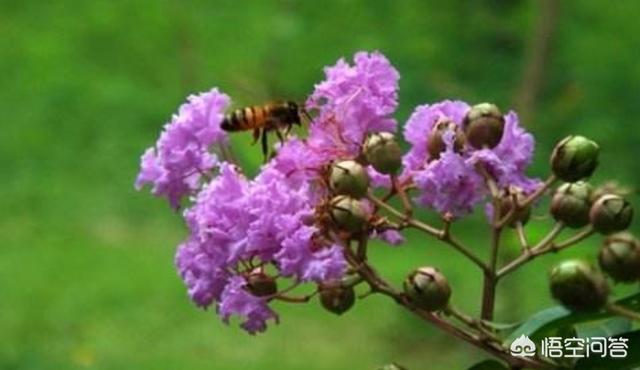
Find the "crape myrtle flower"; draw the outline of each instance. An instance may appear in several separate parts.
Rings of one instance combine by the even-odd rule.
[[[298,282],[320,282],[342,278],[347,265],[338,245],[321,245],[314,237],[317,231],[313,223],[314,197],[308,184],[294,185],[278,167],[291,162],[284,156],[264,167],[263,171],[252,181],[248,180],[231,165],[224,163],[220,165],[220,174],[204,187],[195,200],[195,204],[184,213],[191,233],[189,240],[179,247],[176,257],[176,264],[180,275],[186,284],[190,297],[198,306],[205,307],[215,304],[219,314],[226,323],[230,315],[237,314],[245,319],[242,327],[252,333],[264,330],[266,320],[276,316],[267,306],[268,297],[254,297],[246,288],[245,278],[250,271],[246,266],[273,264],[279,276],[289,277]]]
[[[293,138],[280,145],[275,158],[262,167],[260,174],[253,180],[248,180],[231,165],[224,163],[220,164],[220,174],[204,187],[195,199],[195,204],[184,213],[191,235],[178,249],[176,263],[192,300],[202,308],[215,304],[222,319],[226,321],[230,315],[237,314],[246,320],[242,326],[250,332],[264,331],[266,319],[276,317],[267,305],[267,298],[254,296],[247,290],[244,265],[273,263],[280,277],[289,277],[298,282],[313,281],[317,283],[339,279],[343,276],[347,266],[341,246],[317,237],[321,229],[314,221],[316,207],[328,196],[328,190],[320,185],[321,169],[337,159],[358,157],[362,143],[370,132],[395,131],[396,121],[389,116],[397,106],[397,85],[399,74],[381,54],[358,53],[355,57],[355,66],[349,66],[341,59],[335,66],[326,69],[326,80],[316,86],[316,90],[309,100],[309,105],[318,111],[318,116],[311,125],[310,137],[305,140]],[[379,237],[396,245],[403,239],[398,235],[387,232]]]
[[[166,197],[174,209],[179,208],[181,200],[185,195],[190,195],[199,188],[202,175],[216,166],[218,162],[217,157],[209,151],[214,144],[225,145],[227,141],[226,133],[220,127],[224,112],[230,101],[228,96],[220,92],[216,87],[209,91],[188,97],[188,101],[180,107],[178,113],[173,115],[170,123],[166,124],[162,133],[155,146],[146,150],[141,159],[141,169],[136,181],[135,185],[138,190],[146,184],[152,185],[152,193],[157,196]]]
[[[318,115],[311,124],[308,142],[312,148],[330,159],[344,159],[357,157],[360,153],[361,147],[368,134],[375,132],[395,132],[397,123],[391,116],[396,110],[398,103],[398,89],[399,73],[381,53],[377,52],[370,53],[360,52],[354,55],[354,65],[350,65],[342,58],[333,66],[325,68],[325,80],[317,84],[306,105],[307,109],[317,111]]]
[[[337,160],[357,159],[361,155],[362,147],[368,135],[377,132],[396,132],[397,121],[391,117],[398,105],[398,83],[400,75],[387,59],[379,52],[368,53],[360,52],[355,54],[353,66],[341,59],[333,66],[325,68],[325,80],[315,85],[314,91],[307,101],[306,108],[318,112],[310,125],[308,138],[304,141],[296,139],[289,141],[281,146],[278,154],[271,163],[298,185],[303,181],[311,181],[318,180],[321,170]],[[390,177],[379,173],[368,165],[367,172],[374,185],[390,187]],[[381,239],[393,245],[401,244],[402,238],[387,232],[391,237]],[[315,186],[317,199],[327,195],[326,189]],[[321,182],[315,181],[316,185]]]
[[[404,139],[411,145],[410,149],[404,157],[403,162],[404,167],[409,170],[421,170],[430,158],[427,149],[427,141],[434,127],[439,121],[450,120],[460,126],[467,112],[470,108],[469,105],[461,101],[452,101],[446,100],[441,102],[429,105],[428,104],[417,106],[404,127]]]
[[[380,232],[373,232],[371,236],[373,238],[378,239],[387,243],[393,246],[398,246],[404,243],[405,239],[401,232],[397,230],[392,229],[388,229]]]
[[[344,59],[340,59],[335,65],[325,68],[325,80],[315,85],[314,91],[307,101],[306,109],[317,111],[317,116],[310,125],[309,136],[305,142],[307,148],[305,160],[307,168],[312,167],[319,168],[336,160],[356,159],[361,155],[362,147],[369,134],[379,132],[396,132],[397,122],[392,116],[398,105],[398,84],[400,75],[384,55],[378,52],[357,52],[354,57],[354,64],[350,65]],[[367,172],[374,186],[391,187],[390,176],[379,173],[368,165]],[[391,238],[381,238],[393,245],[398,245],[403,240],[394,234]]]
[[[214,300],[218,300],[228,281],[230,273],[224,269],[217,261],[219,261],[213,253],[218,252],[215,250],[210,250],[194,239],[191,239],[178,246],[178,248],[175,259],[175,263],[182,279],[187,287],[189,295],[195,304],[200,307],[208,307]]]
[[[454,143],[456,133],[450,130],[442,136],[447,149],[436,158],[431,158],[427,148],[427,143],[434,130],[436,124],[443,121],[449,121],[459,127],[470,108],[467,103],[460,101],[445,101],[435,104],[418,106],[410,117],[405,127],[404,134],[405,138],[411,145],[409,152],[402,158],[406,176],[411,175],[421,193],[416,201],[423,206],[435,209],[442,213],[449,212],[458,217],[471,212],[475,206],[485,198],[488,192],[483,179],[476,169],[477,164],[484,166],[501,187],[516,186],[528,194],[541,185],[539,180],[528,178],[524,173],[532,158],[534,146],[533,136],[520,127],[517,116],[514,112],[509,112],[505,117],[505,130],[500,142],[495,148],[477,150],[467,147],[462,150],[456,150]]]
[[[463,215],[472,211],[474,205],[478,203],[484,197],[483,178],[474,170],[473,165],[466,161],[464,157],[454,152],[453,147],[453,133],[449,131],[445,137],[446,151],[436,160],[432,161],[425,165],[423,169],[416,170],[413,175],[414,182],[421,192],[416,200],[421,205],[435,209],[442,213],[450,212],[455,216]]]
[[[527,168],[531,163],[533,157],[535,146],[535,140],[532,134],[528,133],[519,123],[518,117],[515,112],[511,111],[505,115],[505,127],[502,139],[496,147],[490,150],[486,149],[479,150],[472,153],[472,157],[485,164],[489,171],[498,181],[498,185],[502,187],[515,186],[522,189],[526,193],[530,193],[536,190],[541,184],[540,180],[527,177],[525,174]]]
[[[267,329],[266,321],[272,319],[277,323],[279,319],[276,313],[270,308],[265,300],[250,294],[247,288],[247,282],[245,278],[240,276],[234,276],[230,278],[228,283],[221,294],[221,298],[218,312],[223,321],[228,324],[231,316],[236,315],[244,319],[240,326],[250,334],[254,334],[258,332],[263,332]]]

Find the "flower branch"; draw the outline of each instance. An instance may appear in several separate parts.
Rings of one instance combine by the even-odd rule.
[[[451,336],[471,344],[516,368],[553,369],[554,365],[540,357],[514,358],[492,327],[498,281],[535,258],[574,246],[596,233],[606,236],[598,255],[599,269],[582,260],[567,260],[553,268],[549,278],[552,296],[571,311],[607,311],[637,320],[639,314],[627,308],[609,304],[611,292],[607,275],[617,283],[640,282],[640,241],[627,232],[633,217],[633,208],[620,192],[608,186],[594,189],[587,181],[598,167],[599,145],[583,136],[569,136],[558,143],[551,156],[551,175],[543,182],[525,175],[535,147],[534,137],[521,126],[516,112],[503,113],[493,103],[468,104],[459,100],[417,106],[402,129],[410,149],[404,154],[396,136],[397,123],[393,116],[398,106],[398,72],[382,54],[361,52],[354,56],[352,65],[343,59],[325,69],[326,79],[317,85],[303,106],[291,101],[228,111],[231,99],[216,88],[188,98],[164,128],[157,142],[144,152],[135,187],[150,185],[152,194],[166,199],[174,210],[181,209],[189,234],[176,250],[175,264],[191,300],[200,308],[212,308],[227,324],[233,315],[241,318],[240,326],[250,334],[264,332],[269,324],[281,321],[271,302],[308,303],[316,298],[328,312],[343,315],[356,303],[355,286],[366,283],[371,293],[384,295]],[[443,242],[479,267],[484,277],[480,318],[474,318],[454,308],[449,302],[453,289],[437,267],[419,266],[409,273],[400,291],[380,276],[368,259],[370,237],[395,245],[403,244],[406,228],[412,228]],[[265,162],[254,178],[238,166],[228,145],[230,135],[249,130],[262,139]],[[454,235],[454,221],[468,215],[486,205],[491,243],[483,249],[469,247]],[[557,224],[533,246],[525,229],[537,201],[552,191],[550,214]],[[512,227],[523,252],[499,269],[500,239]],[[417,209],[428,209],[443,217],[441,229],[414,217]],[[288,133],[308,117],[308,136],[299,138]],[[316,288],[308,295],[294,295],[291,290],[306,283]],[[275,133],[281,141],[274,153],[266,138]],[[564,229],[581,230],[563,241],[555,241]],[[283,280],[296,282],[286,289],[277,289]],[[383,188],[388,192],[381,199],[373,194]],[[402,209],[388,203],[396,196]],[[477,255],[488,253],[486,260]]]

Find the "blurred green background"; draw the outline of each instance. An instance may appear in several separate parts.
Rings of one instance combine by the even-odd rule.
[[[164,201],[133,190],[140,154],[157,139],[160,129],[188,94],[217,86],[232,96],[237,106],[281,97],[302,100],[323,77],[322,68],[361,49],[383,51],[401,72],[399,122],[404,122],[416,104],[457,97],[471,102],[492,101],[504,108],[517,107],[538,141],[536,160],[530,174],[546,177],[547,157],[556,141],[569,133],[581,133],[598,141],[603,148],[602,165],[594,182],[615,178],[631,186],[640,186],[640,162],[638,158],[640,103],[639,22],[640,2],[626,1],[605,5],[598,0],[356,1],[72,1],[6,1],[0,1],[0,203],[4,211],[0,221],[0,369],[370,369],[394,360],[412,369],[461,369],[484,357],[482,353],[419,322],[382,297],[368,297],[339,319],[323,311],[315,301],[307,305],[276,304],[282,320],[265,334],[251,338],[234,325],[225,327],[214,315],[191,306],[173,266],[174,248],[187,234],[179,216],[171,212]],[[478,312],[481,275],[465,259],[437,243],[416,235],[401,249],[374,247],[373,258],[387,277],[398,283],[411,268],[429,263],[441,267],[454,286],[454,302],[470,313]],[[533,262],[499,287],[498,320],[512,321],[552,304],[546,291],[546,271],[558,255]],[[481,255],[487,252],[483,217],[476,216],[453,229]],[[528,233],[537,239],[550,227],[542,207]],[[242,151],[244,163],[255,168],[261,159],[258,146]],[[594,257],[598,238],[566,254]],[[513,237],[507,237],[502,259],[518,253]],[[233,145],[248,148],[249,135],[239,135]]]

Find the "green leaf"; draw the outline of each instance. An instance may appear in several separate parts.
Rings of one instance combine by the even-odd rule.
[[[523,334],[535,341],[545,337],[552,336],[560,330],[566,328],[579,324],[587,323],[612,317],[615,315],[605,311],[586,312],[574,313],[560,306],[556,306],[539,312],[534,315],[517,329],[513,331],[505,341],[508,344]],[[640,291],[617,301],[615,303],[635,310],[640,309]]]
[[[576,336],[581,338],[600,337],[610,337],[619,335],[622,333],[626,333],[631,331],[633,327],[632,321],[627,318],[621,317],[613,317],[611,319],[576,325]]]
[[[640,347],[640,330],[620,335],[618,337],[629,338],[628,346],[627,357],[618,359],[617,358],[603,357],[592,357],[581,359],[576,363],[575,369],[584,370],[609,370],[613,369],[620,370],[637,370],[640,366],[640,351],[636,350]]]
[[[494,360],[486,360],[474,365],[467,370],[507,370],[508,368],[503,364]]]

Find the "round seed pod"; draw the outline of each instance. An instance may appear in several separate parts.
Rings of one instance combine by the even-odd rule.
[[[331,207],[330,211],[332,220],[341,229],[353,233],[357,233],[362,231],[367,221],[367,214],[361,202],[356,199],[344,195],[340,195],[333,198],[330,203]]]
[[[420,267],[409,275],[405,280],[403,285],[405,293],[416,306],[428,311],[437,311],[446,308],[451,295],[451,289],[446,278],[438,269],[431,267]]]
[[[366,193],[369,186],[369,177],[364,167],[360,164],[352,160],[346,160],[334,163],[331,166],[329,178],[329,186],[332,192],[337,195],[347,195],[358,199],[363,197]]]
[[[597,167],[600,148],[597,143],[581,136],[568,136],[557,144],[551,156],[551,167],[554,174],[563,181],[568,182],[575,182],[590,177]]]
[[[323,284],[319,288],[319,292],[321,305],[327,310],[337,315],[341,315],[349,310],[355,304],[355,291],[353,287],[343,285],[340,281]]]
[[[247,287],[250,292],[254,295],[260,297],[272,296],[277,293],[277,284],[276,279],[266,274],[261,268],[257,268],[252,271],[247,277]]]
[[[573,311],[594,311],[603,307],[607,302],[609,294],[609,287],[602,273],[595,269],[592,265],[580,260],[568,260],[559,264],[552,269],[550,276],[550,287],[552,296],[567,308]]]
[[[595,231],[606,235],[625,230],[630,226],[633,218],[633,208],[627,200],[619,196],[618,195],[605,195],[598,199],[592,206],[590,212],[590,221]]]
[[[471,146],[477,149],[488,148],[494,148],[499,144],[503,136],[504,130],[505,120],[500,110],[496,105],[489,103],[483,103],[472,106],[463,121],[463,125],[467,140]]]
[[[460,153],[463,149],[466,142],[466,137],[460,126],[449,120],[443,120],[438,122],[433,126],[432,130],[427,139],[427,151],[431,160],[435,160],[439,158],[441,153],[446,150],[446,144],[443,136],[448,132],[453,132],[454,138],[453,148],[455,152]]]
[[[385,132],[371,134],[367,139],[364,146],[364,154],[367,161],[375,170],[383,174],[395,174],[401,167],[402,152],[392,133]]]
[[[556,191],[552,199],[550,211],[555,220],[561,222],[568,227],[573,228],[580,228],[589,224],[590,220],[589,215],[592,203],[591,198],[592,188],[588,183],[580,181],[575,183],[566,183],[560,186]]]
[[[521,189],[516,187],[510,187],[503,195],[500,199],[500,215],[504,216],[511,212],[514,207],[517,207],[517,203],[523,202],[526,197]],[[525,225],[531,217],[531,207],[530,205],[523,208],[517,208],[509,225],[511,227],[516,227],[517,223],[519,222]]]
[[[628,233],[619,233],[608,237],[604,242],[598,256],[599,265],[604,272],[616,281],[629,283],[640,280],[640,242]]]

